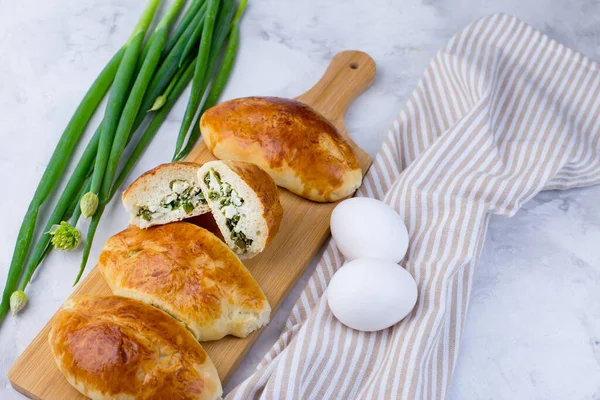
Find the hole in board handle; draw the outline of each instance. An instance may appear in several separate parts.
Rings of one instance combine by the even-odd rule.
[[[358,69],[358,64],[355,62],[353,62],[349,64],[349,67],[352,69]]]

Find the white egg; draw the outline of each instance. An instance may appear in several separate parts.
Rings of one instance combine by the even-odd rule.
[[[417,286],[409,272],[399,265],[391,262],[365,258],[360,258],[347,263],[337,271],[330,281],[327,291],[328,304],[335,317],[343,324],[353,329],[370,332],[387,328],[399,322],[413,309],[417,299]]]
[[[330,222],[331,232],[337,246],[348,261],[363,257],[375,258],[399,263],[404,257],[408,246],[408,234],[403,219],[393,208],[378,200],[370,198],[362,198],[358,197],[343,201],[333,209]]]

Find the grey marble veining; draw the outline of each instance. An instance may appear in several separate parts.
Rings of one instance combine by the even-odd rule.
[[[449,399],[600,399],[600,227],[599,186],[562,192],[544,192],[531,201],[512,219],[492,217],[474,286],[463,340]],[[340,50],[355,49],[369,53],[377,62],[378,72],[374,85],[350,107],[345,122],[352,137],[372,155],[376,152],[392,120],[404,104],[432,56],[455,32],[479,17],[498,11],[514,14],[555,39],[599,62],[600,58],[600,3],[596,0],[518,0],[488,1],[464,0],[284,0],[251,0],[243,21],[240,55],[223,99],[249,95],[296,96],[309,88],[323,73],[331,57]],[[21,218],[55,144],[80,99],[107,60],[127,38],[145,3],[139,0],[0,0],[0,138],[0,178],[4,188],[0,203],[4,225],[0,233],[0,276],[5,277]],[[77,270],[80,253],[52,253],[29,287],[30,307],[17,318],[9,317],[0,329],[0,399],[22,398],[10,388],[6,375],[9,367],[66,298]],[[308,276],[307,272],[256,343],[227,388],[247,377],[277,337]],[[132,174],[136,176],[159,163],[169,160],[185,104],[179,103]],[[111,204],[102,220],[90,258],[92,264],[106,238],[126,226],[127,217],[119,204]]]

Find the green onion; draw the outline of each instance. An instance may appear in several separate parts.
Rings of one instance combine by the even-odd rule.
[[[131,135],[134,124],[150,81],[159,62],[161,54],[167,39],[169,24],[172,20],[170,11],[157,26],[153,35],[154,39],[133,86],[121,115],[114,139],[100,190],[100,206],[93,218],[87,234],[83,257],[77,279],[78,281],[86,265],[95,232],[104,209],[110,199],[110,193],[118,165],[125,147]],[[140,31],[139,35],[141,40],[146,31]],[[181,4],[175,3],[173,7],[180,8]]]
[[[85,269],[91,248],[91,242],[89,245],[90,238],[93,238],[97,229],[100,219],[105,207],[105,203],[100,203],[97,211],[92,218],[90,224],[88,228],[88,232],[86,238],[86,243],[83,250],[82,259],[79,271],[75,281],[72,286],[74,286],[78,283]]]
[[[88,176],[92,168],[98,145],[102,124],[93,136],[73,172],[44,228],[44,232],[48,232],[53,225],[57,224],[62,220],[68,219],[69,215],[68,211],[72,206],[75,200],[78,204],[78,199],[89,190],[91,180]],[[51,239],[50,235],[43,234],[35,246],[26,266],[25,271],[19,285],[19,290],[24,291],[30,281],[33,274],[49,250],[48,248]],[[77,223],[72,223],[73,227]]]
[[[176,0],[144,45],[144,38],[160,0],[150,0],[130,39],[108,64],[87,93],[60,140],[25,217],[18,239],[0,309],[0,320],[11,306],[15,313],[25,305],[27,297],[24,291],[35,271],[52,248],[50,234],[42,234],[27,260],[39,208],[45,202],[64,170],[70,154],[97,106],[113,82],[103,120],[87,146],[47,222],[45,233],[60,222],[61,238],[55,238],[56,245],[61,248],[72,248],[78,241],[79,233],[75,228],[83,210],[80,205],[85,194],[92,193],[99,202],[89,227],[81,265],[75,284],[80,279],[91,250],[92,240],[104,210],[156,134],[187,85],[193,78],[194,84],[184,120],[188,127],[176,145],[180,148],[212,77],[228,33],[229,40],[220,70],[216,74],[202,111],[216,102],[231,72],[239,39],[239,19],[246,2],[242,1],[233,22],[234,0],[225,0],[219,11],[219,0],[194,0],[169,39],[168,34],[169,27],[184,6],[185,0]],[[135,145],[118,176],[114,179],[121,158],[125,148],[147,115],[150,121]],[[193,130],[183,154],[192,146],[199,135]],[[191,51],[200,43],[197,56]],[[28,261],[23,272],[24,262]]]
[[[172,20],[172,15],[173,8],[178,9],[183,5],[183,1],[179,0],[173,6],[170,11],[157,26],[153,34],[154,40],[146,58],[131,90],[130,94],[119,121],[103,181],[102,188],[106,191],[102,192],[101,199],[105,200],[109,193],[119,161],[132,130],[135,121],[135,117],[140,110],[141,103],[146,92],[149,83],[154,73],[159,62],[160,56],[166,42],[169,25]],[[143,33],[139,33],[142,40],[143,38]]]
[[[14,291],[10,297],[10,307],[13,313],[13,317],[15,315],[22,310],[25,306],[27,302],[27,297],[25,293],[21,291]]]
[[[150,0],[139,21],[131,37],[125,46],[126,50],[116,75],[114,85],[111,90],[105,112],[103,123],[103,128],[94,167],[90,192],[97,196],[101,188],[111,150],[113,140],[115,136],[121,114],[122,114],[129,91],[131,80],[136,68],[137,63],[147,30],[153,18],[155,12],[161,0]],[[85,210],[82,210],[85,216]]]
[[[67,185],[48,223],[51,226],[59,222],[62,217],[64,210],[69,200],[73,198],[74,189],[81,186],[85,176],[91,168],[95,157],[101,132],[102,125],[100,125],[87,147],[79,163],[74,171],[71,179]],[[26,269],[25,278],[21,281],[20,290],[25,290],[26,285],[28,284],[33,274],[52,246],[49,246],[50,238],[44,235],[37,245]],[[72,211],[71,225],[76,226],[81,213],[81,208],[77,207]],[[79,198],[90,189],[91,181],[89,178],[87,183],[84,187],[85,191],[77,196],[74,201],[79,205]],[[142,120],[138,118],[132,128],[133,131],[141,124]],[[139,156],[132,163],[128,162],[129,171]],[[156,126],[151,123],[147,130],[150,131],[152,126]],[[176,93],[175,99],[182,93]],[[143,110],[137,114],[144,115]],[[109,198],[113,198],[113,192]],[[68,211],[65,215],[70,215]],[[50,228],[47,226],[46,231]],[[131,139],[131,134],[128,138]],[[124,180],[124,178],[118,178]]]
[[[212,107],[217,103],[218,99],[223,91],[230,75],[236,58],[239,44],[239,21],[248,0],[242,0],[233,20],[228,44],[225,53],[221,67],[213,82],[213,83],[205,101],[201,114],[207,109]]]
[[[165,56],[170,53],[180,38],[184,33],[194,18],[198,13],[205,2],[205,0],[194,0],[181,20],[176,29],[168,41],[163,52]]]
[[[111,191],[110,198],[114,197],[118,189],[125,180],[132,168],[151,141],[182,93],[190,82],[193,76],[195,59],[188,61],[188,65],[184,70],[185,72],[177,79],[170,95],[167,99],[165,104],[154,116],[151,122],[146,129],[140,140],[124,166],[120,172],[115,182]]]
[[[66,213],[67,219],[70,215],[70,221],[71,225],[76,226],[78,222],[81,215],[81,209],[79,206],[79,202],[81,198],[84,194],[88,192],[91,186],[91,176],[86,180],[86,184],[82,188],[82,192],[78,196],[74,198],[70,207],[69,205],[69,210],[71,210]]]
[[[148,111],[149,112],[153,112],[157,111],[164,106],[165,103],[168,96],[169,87],[167,87],[167,90],[163,94],[158,97],[157,97],[152,106]]]
[[[181,67],[184,63],[187,57],[191,52],[196,45],[196,41],[190,39],[186,44],[179,60],[178,67]],[[201,23],[197,24],[192,34],[192,38],[200,38],[202,34],[204,27],[204,18]]]
[[[203,81],[207,78],[207,62],[209,57],[215,23],[216,18],[219,6],[219,0],[208,0],[207,10],[202,33],[197,61],[193,80],[191,93],[177,140],[174,155],[179,153],[202,99],[202,94],[199,90]]]
[[[72,208],[75,203],[79,204],[79,200],[90,188],[91,180],[87,178],[87,184],[83,184],[85,178],[92,169],[98,146],[100,136],[102,133],[102,123],[92,138],[85,150],[80,161],[74,171],[46,226],[45,232],[53,225],[58,223],[62,219],[67,219],[72,214],[71,221],[71,225],[76,225],[81,213],[81,208],[77,207],[71,211],[66,211],[70,200]],[[39,265],[49,250],[48,246],[50,239],[49,235],[44,235],[38,242],[26,268],[26,271],[20,285],[20,290],[24,290],[36,269]],[[174,11],[172,11],[181,5],[176,3],[171,8],[168,14],[162,19],[163,27],[172,20]],[[74,198],[76,189],[82,187],[86,190]],[[139,124],[132,127],[136,128]]]
[[[159,129],[179,97],[192,78],[194,69],[191,61],[185,72],[173,89],[172,95],[167,101],[164,107],[157,112],[149,125],[117,178],[107,199],[101,202],[97,212],[92,218],[87,235],[93,237],[98,226],[99,221],[106,205],[114,196],[119,187],[126,178],[132,168]],[[75,286],[82,276],[91,248],[86,244],[84,250],[82,263],[74,284]]]
[[[41,263],[52,248],[50,244],[52,237],[46,233],[50,231],[51,227],[62,219],[66,221],[72,214],[71,225],[76,226],[79,217],[78,213],[80,209],[78,206],[80,197],[89,190],[91,182],[90,176],[86,179],[77,196],[72,200],[70,205],[61,218],[59,215],[64,210],[63,206],[71,196],[71,189],[80,185],[78,179],[77,169],[81,169],[82,164],[81,160],[76,169],[73,173],[51,216],[49,221],[46,225],[44,233],[34,248],[33,252],[30,257],[17,291],[14,292],[10,299],[20,298],[18,294],[23,292],[30,281],[34,272]],[[92,146],[88,146],[85,151],[95,154],[96,148]],[[18,313],[22,307],[16,308],[10,306],[14,314]],[[87,163],[91,166],[93,158]],[[85,159],[85,153],[82,159]]]
[[[51,157],[26,213],[19,231],[9,270],[7,281],[4,289],[0,306],[0,322],[6,314],[9,308],[10,296],[18,284],[33,236],[39,211],[40,208],[56,185],[63,172],[76,144],[79,140],[94,112],[110,87],[114,79],[125,51],[123,47],[111,59],[96,79],[86,94],[69,122],[58,143]]]
[[[168,98],[171,94],[176,83],[180,80],[181,76],[188,68],[179,68],[179,69],[165,90],[163,94],[157,97],[152,107],[148,112],[154,112],[160,110],[165,104]],[[189,62],[186,64],[189,65]]]
[[[231,25],[232,19],[235,12],[235,0],[223,0],[222,7],[219,12],[218,18],[216,22],[214,35],[210,50],[210,54],[206,71],[207,71],[207,77],[203,81],[201,87],[198,91],[200,94],[200,98],[204,97],[204,94],[210,82],[210,79],[220,54]],[[188,46],[192,44],[189,42]],[[194,126],[195,122],[191,125]]]
[[[96,194],[91,192],[86,192],[80,200],[80,209],[82,213],[86,219],[94,215],[98,207],[99,202],[99,198]]]
[[[173,4],[169,9],[165,15],[161,20],[159,24],[163,24],[167,30],[178,16],[182,8],[185,4],[186,0],[175,0]],[[141,56],[138,63],[141,66],[143,62],[147,57],[149,52],[157,35],[158,28],[153,33],[149,38],[144,45]]]
[[[53,225],[50,230],[46,233],[52,236],[51,242],[55,249],[62,250],[72,250],[76,248],[79,244],[81,239],[81,234],[78,229],[71,225],[65,221],[63,221],[59,224]]]
[[[248,0],[242,0],[234,17],[232,23],[231,31],[229,35],[229,40],[221,66],[214,80],[210,90],[205,100],[201,110],[198,114],[193,124],[191,133],[186,146],[177,156],[173,158],[173,161],[178,161],[184,158],[192,150],[201,134],[199,127],[199,120],[205,111],[216,104],[223,91],[231,73],[237,54],[239,43],[239,21]],[[214,54],[214,58],[211,58],[211,70],[219,54]],[[219,24],[219,29],[223,26]]]
[[[179,61],[186,44],[190,41],[198,42],[199,38],[194,36],[195,26],[202,23],[204,16],[205,5],[203,5],[191,23],[162,63],[149,85],[147,92],[142,102],[141,110],[146,110],[150,109],[156,100],[165,90],[176,74],[179,68]],[[135,123],[139,123],[146,115],[139,115]]]
[[[217,20],[213,37],[213,42],[210,49],[210,55],[207,67],[207,73],[212,74],[226,39],[231,30],[234,17],[236,10],[234,0],[223,0],[223,4]],[[209,77],[203,81],[200,92],[204,93],[210,82]]]
[[[76,226],[79,219],[81,210],[79,206],[79,201],[82,196],[89,191],[91,184],[91,173],[86,180],[80,191],[75,198],[73,198],[63,218],[65,220],[71,218],[70,225]]]

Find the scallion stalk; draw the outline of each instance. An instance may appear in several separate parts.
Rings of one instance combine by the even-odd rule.
[[[135,117],[140,110],[141,104],[151,79],[154,74],[159,62],[161,54],[167,39],[169,25],[173,18],[170,11],[158,25],[153,33],[154,39],[151,47],[145,59],[132,88],[122,113],[117,127],[114,141],[111,150],[101,188],[101,199],[106,200],[111,188],[118,164],[135,122]],[[172,6],[178,10],[184,2],[180,0]]]
[[[116,75],[114,85],[110,92],[109,97],[104,116],[102,133],[100,137],[98,152],[95,162],[90,192],[94,197],[99,195],[111,150],[112,145],[118,125],[120,117],[123,111],[131,85],[130,83],[135,72],[137,63],[147,30],[154,16],[156,10],[161,0],[150,0],[147,5],[127,44],[125,46],[125,53]],[[96,210],[82,207],[82,213],[86,218],[93,215]],[[83,200],[81,205],[85,206]]]
[[[116,180],[109,195],[106,200],[101,202],[96,213],[92,218],[88,231],[88,237],[92,231],[91,237],[93,237],[98,226],[100,218],[107,204],[114,196],[119,187],[123,182],[139,158],[159,129],[179,97],[191,80],[194,72],[194,66],[191,61],[188,66],[173,89],[172,94],[162,108],[154,114],[152,120],[146,129]],[[85,265],[92,247],[87,245],[84,249],[83,258],[84,262],[80,265],[80,270],[74,284],[75,286],[80,279],[85,269]]]
[[[184,73],[176,80],[171,93],[167,98],[166,102],[154,116],[126,163],[120,172],[112,188],[110,198],[114,196],[121,185],[125,180],[129,173],[156,133],[177,101],[179,97],[192,79],[195,67],[195,59],[188,60],[188,65],[184,67]]]
[[[84,178],[83,186],[80,182],[80,177],[77,170],[83,170],[86,166],[91,170],[93,158],[86,157],[86,152],[95,154],[95,148],[89,146],[78,164],[45,227],[44,232],[34,247],[33,251],[30,256],[24,272],[19,284],[17,291],[23,292],[22,297],[22,301],[27,302],[27,297],[24,293],[26,287],[30,281],[35,271],[50,251],[52,249],[51,242],[52,236],[48,233],[54,225],[57,225],[61,221],[68,220],[71,215],[79,210],[78,204],[78,200],[84,193],[88,191],[91,183],[91,177]],[[15,314],[23,308],[24,304],[18,309],[13,309],[13,314]],[[78,192],[73,201],[73,193],[79,188]],[[70,205],[66,206],[70,198],[71,200]],[[75,226],[77,224],[71,221],[71,225]]]
[[[174,12],[172,12],[173,9],[179,7],[179,4],[174,4],[169,11],[169,12],[160,22],[152,36],[159,38],[156,45],[154,43],[151,45],[155,46],[154,54],[152,56],[154,61],[147,61],[154,64],[156,61],[156,54],[160,46],[160,42],[163,42],[163,39],[166,34],[168,27],[173,21],[172,16]],[[132,139],[132,132],[140,126],[146,113],[138,105],[137,110],[138,116],[129,130],[127,141],[127,143]],[[94,223],[88,231],[88,236],[86,243],[86,247],[90,247],[92,243],[92,238],[98,223]],[[71,219],[71,224],[75,226],[81,214],[81,208],[76,208]],[[124,112],[125,115],[134,115],[133,110],[133,102],[132,105],[127,112]],[[95,138],[96,148],[98,141],[99,133],[98,131],[90,144],[93,144]],[[90,249],[84,248],[84,259],[88,258]],[[151,127],[156,125],[151,123],[147,129],[147,131],[152,131]],[[149,67],[145,69],[146,73],[151,69]],[[96,210],[96,213],[102,214],[102,211]],[[112,194],[109,198],[106,202],[110,201]],[[148,80],[147,74],[144,79]],[[134,158],[133,163],[138,159]],[[149,50],[147,56],[151,54]],[[140,69],[140,74],[142,74],[142,69]],[[176,99],[180,94],[178,92]],[[132,160],[131,156],[128,161]],[[155,64],[153,68],[157,68]],[[122,126],[125,128],[126,124]],[[81,274],[79,274],[78,281]],[[127,125],[131,122],[130,120]],[[89,232],[92,231],[91,235]],[[139,79],[139,76],[136,81]],[[94,147],[93,151],[95,151]]]
[[[71,217],[71,224],[64,223],[60,226],[61,238],[55,238],[56,245],[61,248],[72,248],[78,242],[79,232],[74,230],[83,209],[77,205],[89,194],[95,194],[98,204],[90,224],[82,261],[76,282],[80,280],[91,250],[92,240],[104,210],[143,153],[188,84],[193,79],[192,95],[186,111],[184,140],[189,128],[189,124],[202,100],[215,71],[215,77],[200,114],[217,101],[231,72],[239,39],[239,19],[246,2],[242,1],[234,18],[234,0],[224,0],[219,11],[219,0],[194,0],[169,39],[167,31],[185,4],[185,0],[176,0],[144,45],[144,38],[160,0],[150,0],[130,39],[105,68],[89,90],[65,131],[52,157],[23,222],[0,308],[0,319],[7,313],[12,295],[15,310],[21,309],[26,301],[25,289],[36,269],[51,249],[51,235],[43,234],[36,244],[29,258],[25,258],[30,247],[39,208],[46,200],[68,162],[68,156],[56,161],[57,154],[70,154],[98,104],[113,83],[103,121],[91,139],[48,220],[45,232]],[[115,179],[117,168],[125,148],[147,115],[151,121],[139,138],[125,164]],[[200,134],[194,130],[180,156],[188,154]],[[221,67],[215,69],[228,33],[229,39]],[[194,55],[192,51],[199,41],[198,56]],[[178,139],[177,149],[184,143]],[[23,272],[24,261],[28,262]],[[68,132],[70,139],[64,139]]]
[[[191,41],[197,43],[199,39],[195,31],[196,26],[203,23],[205,13],[206,5],[203,4],[194,18],[162,63],[149,85],[147,92],[142,102],[141,110],[146,110],[150,109],[158,97],[161,96],[179,69],[179,61],[187,43]],[[141,113],[136,121],[138,124],[146,116]]]
[[[233,68],[237,55],[239,44],[239,22],[242,14],[247,4],[247,0],[242,0],[233,19],[229,36],[229,40],[225,52],[222,63],[205,100],[202,110],[198,115],[198,120],[203,113],[203,112],[215,105],[224,89]],[[196,144],[194,139],[191,144],[192,145]],[[215,54],[214,61],[217,58]],[[196,127],[199,123],[195,123]]]
[[[126,49],[121,48],[107,64],[91,86],[73,115],[61,137],[50,159],[26,213],[19,231],[9,271],[0,306],[0,322],[9,310],[10,296],[18,284],[31,244],[39,210],[57,184],[66,166],[75,146],[82,135],[94,112],[112,84]]]
[[[207,65],[210,54],[214,28],[219,6],[219,0],[208,0],[205,20],[200,41],[199,51],[192,86],[191,92],[177,140],[174,155],[179,154],[185,138],[193,121],[202,99],[202,93],[200,93],[200,89],[204,80],[207,79]]]
[[[168,85],[163,94],[156,98],[152,107],[148,112],[155,112],[161,109],[165,104],[172,91],[175,84],[183,73],[186,68],[180,68],[175,75],[173,79],[169,85]]]
[[[201,22],[196,25],[194,30],[191,35],[192,39],[187,42],[180,57],[178,65],[180,67],[183,65],[187,57],[197,45],[196,38],[200,38],[202,34],[204,27],[204,18]]]
[[[181,11],[187,0],[175,0],[174,2],[165,15],[161,20],[159,24],[162,24],[167,27],[167,35],[168,33],[168,29],[172,24],[175,20]],[[156,37],[157,35],[158,29],[155,30],[146,42],[143,47],[143,48],[139,63],[140,67],[144,60],[146,59]],[[164,44],[163,47],[164,50]]]
[[[60,223],[61,220],[65,220],[69,218],[68,211],[74,200],[80,198],[82,194],[81,188],[83,187],[89,190],[91,182],[91,178],[87,178],[90,174],[96,155],[101,128],[99,127],[86,148],[73,172],[44,228],[44,233],[36,244],[25,268],[25,270],[19,284],[19,290],[24,291],[33,274],[45,256],[46,250],[51,238],[47,233],[53,225]],[[86,184],[86,178],[89,183]]]
[[[136,78],[126,103],[124,107],[117,127],[100,190],[100,206],[93,218],[87,233],[83,256],[77,281],[85,268],[97,226],[106,204],[110,201],[109,197],[118,165],[125,147],[132,134],[132,130],[150,81],[158,65],[162,51],[167,39],[169,25],[173,19],[170,11],[157,26],[153,35],[153,41],[150,49]],[[143,38],[145,31],[141,31],[137,34]],[[176,3],[172,6],[179,9],[181,4]]]
[[[248,0],[242,0],[230,25],[229,22],[218,25],[218,29],[215,36],[215,43],[216,47],[214,53],[211,51],[211,58],[209,62],[209,71],[214,68],[220,53],[222,46],[227,34],[227,27],[231,26],[229,37],[229,41],[221,64],[211,86],[211,88],[204,101],[201,110],[196,117],[192,125],[192,130],[190,134],[186,145],[182,151],[173,157],[173,162],[180,161],[192,150],[201,134],[199,127],[199,120],[205,111],[216,104],[223,91],[231,73],[237,54],[239,43],[239,21]],[[204,92],[208,83],[208,79],[203,85],[202,93]]]
[[[200,10],[203,5],[205,4],[205,0],[194,0],[186,12],[175,30],[167,42],[164,49],[163,54],[165,56],[169,54],[186,30]]]

